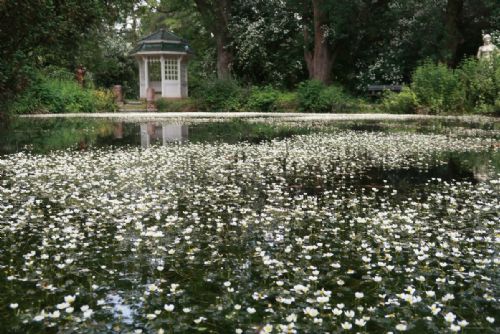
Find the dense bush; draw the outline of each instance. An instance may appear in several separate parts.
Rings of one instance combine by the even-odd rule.
[[[316,112],[323,107],[319,104],[321,92],[325,89],[325,85],[323,85],[320,81],[314,80],[308,80],[310,81],[305,81],[299,84],[297,94],[299,109],[301,112],[316,111]]]
[[[246,109],[250,111],[263,112],[273,112],[278,110],[278,100],[281,94],[278,90],[270,86],[263,87],[252,87],[246,103]]]
[[[203,82],[194,90],[193,94],[202,110],[215,112],[226,111],[228,112],[233,111],[240,111],[244,101],[243,90],[235,80],[208,80]]]
[[[48,113],[79,112],[114,111],[116,106],[113,100],[113,95],[110,91],[89,89],[80,87],[78,83],[74,80],[72,74],[61,69],[48,69],[44,72],[36,73],[31,84],[14,102],[10,108],[13,113],[18,114],[37,113],[44,112]]]
[[[458,71],[459,77],[465,88],[465,92],[466,106],[467,110],[482,113],[487,113],[500,112],[498,106],[500,102],[500,57],[496,57],[491,61],[479,61],[473,58],[468,59],[463,62]]]
[[[417,98],[414,92],[408,87],[404,87],[402,91],[399,93],[389,91],[385,92],[381,104],[383,112],[398,114],[412,114],[416,112],[418,107],[418,103]]]
[[[404,88],[400,94],[390,93],[385,94],[381,104],[381,109],[386,112],[395,113],[415,113],[418,109],[434,113],[460,113],[464,112],[488,114],[500,114],[500,56],[489,61],[479,61],[473,58],[465,60],[458,69],[454,70],[448,68],[442,64],[427,63],[417,68],[414,73],[411,88]]]
[[[284,112],[296,112],[298,109],[298,100],[297,93],[295,92],[280,92],[279,96],[277,98],[276,105],[277,111]]]
[[[444,64],[436,64],[428,62],[417,68],[413,74],[411,88],[417,98],[419,105],[427,109],[432,113],[438,113],[449,112],[454,113],[464,111],[465,101],[465,92],[463,83],[460,80],[459,76],[454,70],[450,69]]]
[[[342,87],[336,85],[326,86],[319,81],[315,80],[310,80],[301,83],[298,88],[297,93],[298,102],[300,111],[305,112],[333,112],[344,109],[348,106],[360,102],[355,100],[344,91]]]

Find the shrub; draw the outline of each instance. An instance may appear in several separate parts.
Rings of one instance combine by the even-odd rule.
[[[296,92],[280,92],[277,99],[275,103],[277,111],[288,112],[296,112],[298,109],[298,97]]]
[[[299,84],[297,94],[299,109],[302,112],[320,112],[324,107],[320,102],[320,98],[321,92],[325,89],[325,85],[319,81],[315,80],[308,80],[310,81],[305,81]]]
[[[277,111],[278,106],[277,103],[280,93],[279,91],[270,86],[264,87],[252,87],[246,104],[247,109],[252,111],[263,112],[270,112]]]
[[[459,79],[457,73],[443,64],[435,64],[428,62],[416,69],[413,75],[411,89],[415,94],[419,104],[434,113],[453,112],[459,112],[464,110],[465,93],[463,84]]]
[[[400,93],[397,93],[389,91],[385,92],[381,102],[381,106],[383,111],[388,113],[403,114],[410,114],[415,113],[418,107],[417,97],[413,91],[408,87],[404,87]]]
[[[324,108],[324,112],[332,112],[343,111],[352,105],[359,103],[354,98],[347,94],[343,88],[337,85],[332,85],[327,87],[321,92],[320,97],[320,103]]]
[[[336,85],[326,86],[318,80],[309,80],[300,84],[297,91],[297,95],[300,111],[309,112],[334,112],[338,110],[342,110],[347,107],[353,104],[356,104],[360,101],[355,101],[350,95],[346,93],[342,87]]]
[[[466,107],[468,111],[473,111],[481,113],[491,113],[495,112],[495,108],[500,92],[500,57],[496,57],[491,61],[479,61],[473,58],[468,59],[463,62],[457,72],[458,72],[459,77],[465,88]]]
[[[104,90],[93,90],[80,87],[73,79],[69,80],[64,78],[68,76],[64,71],[50,71],[51,74],[43,73],[38,73],[28,89],[16,99],[11,107],[11,111],[17,114],[36,113],[40,112],[59,113],[68,112],[72,113],[81,112],[110,111],[114,111],[116,107],[114,102],[113,95],[110,91]]]
[[[105,89],[99,89],[93,91],[95,102],[95,110],[98,111],[115,111],[119,108],[118,107],[115,102],[114,95],[112,91],[113,90]]]
[[[68,81],[72,80],[75,78],[75,74],[72,73],[65,68],[60,67],[56,66],[46,66],[41,72],[41,74],[45,77],[49,79],[63,80]]]
[[[232,80],[212,80],[203,82],[193,93],[197,100],[201,109],[208,111],[240,111],[243,104],[243,91],[236,81]]]

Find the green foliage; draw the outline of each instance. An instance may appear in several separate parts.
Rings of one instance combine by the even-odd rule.
[[[400,93],[397,93],[389,91],[385,92],[382,100],[381,107],[384,112],[398,114],[412,114],[416,112],[418,107],[418,103],[417,98],[414,92],[408,87],[404,87]]]
[[[265,87],[252,87],[246,104],[246,108],[251,111],[266,112],[272,112],[277,111],[278,106],[277,102],[281,92],[270,86]]]
[[[320,112],[323,107],[320,103],[320,98],[321,92],[325,89],[325,85],[319,81],[315,80],[308,80],[310,81],[305,81],[299,84],[297,94],[299,105],[299,110],[302,112]]]
[[[108,31],[102,36],[98,36],[98,49],[84,53],[81,57],[81,62],[87,66],[86,81],[93,81],[96,86],[110,88],[116,85],[121,85],[123,90],[124,97],[130,99],[134,99],[138,98],[139,88],[137,62],[134,58],[129,56],[132,46],[129,41],[121,35],[117,35],[115,31]],[[92,38],[88,43],[96,43]],[[92,47],[88,45],[88,51]]]
[[[355,100],[350,95],[345,92],[343,88],[337,85],[326,86],[319,81],[315,80],[310,80],[301,83],[298,88],[297,95],[299,106],[299,110],[303,112],[327,112],[344,111],[351,106],[360,102]]]
[[[32,81],[32,72],[50,65],[60,66],[73,70],[76,66],[78,60],[83,52],[96,52],[99,48],[95,37],[108,27],[113,27],[115,22],[124,20],[137,0],[95,1],[66,1],[40,0],[38,1],[0,1],[0,40],[2,46],[0,50],[0,104],[10,101],[26,90]]]
[[[155,101],[156,107],[159,112],[188,112],[197,111],[196,102],[195,100],[189,98],[183,99],[170,99],[160,98]]]
[[[221,111],[240,111],[244,101],[243,90],[236,81],[230,80],[207,80],[200,84],[193,93],[201,109],[207,111],[212,111],[216,112]]]
[[[473,58],[466,59],[457,70],[453,70],[442,64],[435,64],[428,62],[417,68],[414,74],[411,88],[407,87],[399,94],[391,93],[386,94],[382,101],[382,111],[394,113],[413,113],[419,109],[436,113],[459,113],[464,112],[484,114],[500,114],[500,56],[488,61],[479,61]]]
[[[466,107],[468,111],[474,111],[480,113],[499,113],[498,102],[500,94],[500,57],[496,57],[490,61],[479,61],[473,58],[466,59],[461,65],[458,71],[459,77],[465,88]]]
[[[113,95],[110,91],[102,90],[94,90],[80,87],[78,83],[73,79],[63,79],[71,77],[71,73],[66,72],[62,69],[49,68],[46,73],[37,73],[29,88],[15,100],[11,107],[11,111],[15,114],[22,114],[46,112],[51,113],[61,113],[68,112],[72,113],[81,112],[114,111],[116,107],[113,100]]]
[[[298,100],[297,93],[295,92],[280,92],[276,102],[277,109],[278,111],[287,112],[296,112],[298,109]]]
[[[117,111],[118,107],[115,102],[114,94],[113,94],[112,90],[108,89],[95,89],[97,90],[92,90],[94,107],[93,112],[113,112]]]
[[[411,88],[415,94],[420,105],[427,109],[432,113],[459,113],[464,111],[465,95],[464,85],[460,80],[459,76],[454,70],[450,69],[444,64],[435,64],[431,62],[426,62],[425,64],[417,68],[413,74]]]

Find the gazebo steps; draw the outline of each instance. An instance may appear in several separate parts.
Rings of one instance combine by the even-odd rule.
[[[140,105],[144,105],[146,104],[142,101],[125,101],[127,102],[123,105],[125,106],[130,105],[135,106]]]

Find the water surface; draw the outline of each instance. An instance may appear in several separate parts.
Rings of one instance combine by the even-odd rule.
[[[494,333],[497,329],[498,301],[498,245],[495,241],[498,226],[500,165],[498,124],[437,121],[385,122],[298,122],[272,119],[201,122],[182,120],[167,122],[118,122],[98,120],[21,120],[0,129],[0,332],[37,333],[83,332],[90,333],[166,332],[253,333],[265,331],[310,333],[339,332],[350,326],[359,331],[381,333],[404,328],[413,333],[443,333],[460,327],[463,332]]]

